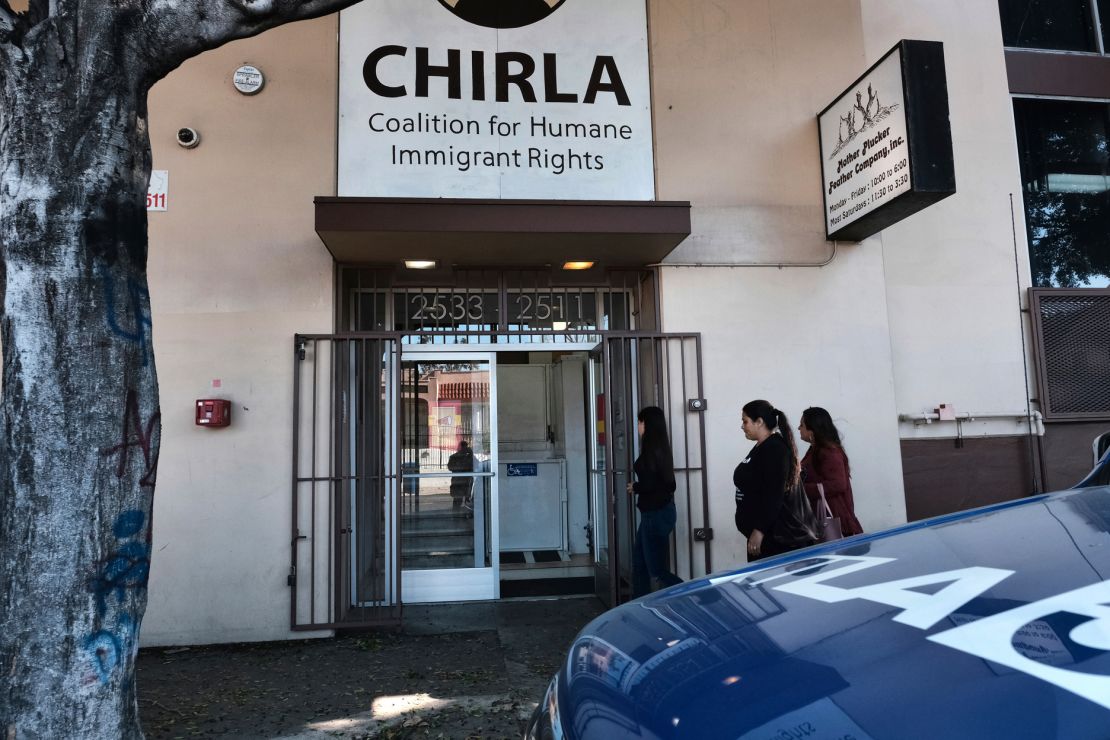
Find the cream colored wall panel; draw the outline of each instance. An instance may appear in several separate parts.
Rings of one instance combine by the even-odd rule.
[[[162,443],[154,507],[154,539],[148,610],[142,632],[144,645],[270,640],[289,638],[289,590],[285,582],[289,567],[293,336],[296,331],[326,330],[329,318],[324,314],[256,312],[164,315],[155,317],[154,342],[160,360]],[[207,397],[229,398],[232,402],[232,423],[225,429],[194,426],[194,400]],[[220,379],[221,388],[212,388],[212,379]]]
[[[742,404],[764,397],[786,413],[795,433],[802,409],[812,405],[827,407],[839,426],[851,460],[857,512],[867,531],[874,531],[906,521],[882,267],[877,251],[856,250],[824,269],[726,268],[667,268],[662,275],[666,331],[701,331],[703,339],[703,370],[709,409],[706,414],[711,526],[716,530],[712,559],[717,570],[745,562],[743,537],[735,530],[732,471],[752,446],[739,429]]]
[[[155,312],[249,311],[264,307],[279,311],[297,306],[330,311],[332,259],[315,233],[313,197],[335,193],[335,18],[328,18],[281,27],[255,38],[232,43],[188,61],[150,91],[150,117],[154,168],[169,171],[169,210],[150,214],[150,280]],[[266,87],[253,97],[237,93],[231,82],[233,71],[244,62],[257,66],[266,76]],[[186,150],[176,145],[176,131],[183,126],[193,127],[202,135],[199,146]]]
[[[1018,309],[1030,279],[1012,106],[1008,88],[997,3],[983,0],[970,3],[953,0],[908,0],[896,3],[861,0],[862,16],[868,59],[876,58],[903,36],[944,42],[958,194],[884,231],[881,236],[885,261],[898,407],[901,413],[923,413],[942,403],[954,404],[958,413],[1026,413],[1026,374],[1022,351],[1023,319]],[[1010,419],[965,425],[964,434],[1023,434],[1029,430]],[[903,423],[900,433],[907,438],[955,436],[955,424],[940,424],[918,427]]]
[[[800,205],[821,207],[821,181],[815,115],[838,92],[865,68],[857,0],[732,0],[723,3],[706,0],[652,0],[650,10],[659,198],[690,200],[699,206],[743,205]]]
[[[154,168],[169,170],[168,211],[150,214],[150,276],[154,346],[161,384],[162,444],[154,509],[154,535],[149,607],[141,634],[144,646],[289,639],[289,542],[293,335],[298,332],[328,332],[332,326],[332,259],[314,232],[313,196],[334,194],[336,20],[332,18],[295,24],[226,46],[191,60],[155,86],[149,99]],[[196,398],[225,397],[233,400],[232,425],[225,429],[198,428],[192,423]],[[245,62],[262,69],[266,87],[256,96],[241,96],[230,83],[234,70]],[[186,151],[175,143],[176,130],[185,125],[201,132],[200,146]]]

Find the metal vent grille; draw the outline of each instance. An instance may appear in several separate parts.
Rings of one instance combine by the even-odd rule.
[[[1057,289],[1034,289],[1030,291],[1043,414],[1047,420],[1093,420],[1110,419],[1110,289],[1061,290]]]

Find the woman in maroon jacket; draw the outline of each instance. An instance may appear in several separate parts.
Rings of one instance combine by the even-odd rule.
[[[833,516],[839,518],[844,537],[862,533],[863,529],[854,512],[854,503],[850,478],[850,467],[848,458],[841,444],[841,438],[830,415],[824,408],[810,407],[803,412],[799,428],[800,437],[810,445],[801,463],[804,486],[814,512],[820,512],[818,484],[822,484],[826,499]]]

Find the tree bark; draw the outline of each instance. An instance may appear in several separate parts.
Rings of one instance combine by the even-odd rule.
[[[0,226],[3,254],[3,395],[0,459],[0,584],[0,667],[5,689],[0,706],[0,726],[16,737],[141,737],[133,673],[139,628],[145,608],[151,532],[151,507],[159,448],[160,420],[147,288],[145,191],[150,169],[144,89],[117,64],[129,62],[127,50],[111,43],[112,29],[105,23],[87,25],[68,38],[60,23],[45,29],[4,74],[0,147],[2,206]]]
[[[27,13],[13,13],[7,0],[0,0],[0,282],[2,293],[3,396],[0,416],[0,738],[141,738],[134,674],[139,629],[145,611],[152,528],[151,512],[161,430],[147,276],[146,191],[151,165],[146,106],[148,87],[191,55],[289,21],[318,16],[352,4],[347,0],[33,0]]]

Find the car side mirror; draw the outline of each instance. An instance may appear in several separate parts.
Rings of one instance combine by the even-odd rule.
[[[1110,448],[1110,430],[1096,437],[1093,443],[1094,464],[1097,465]]]

